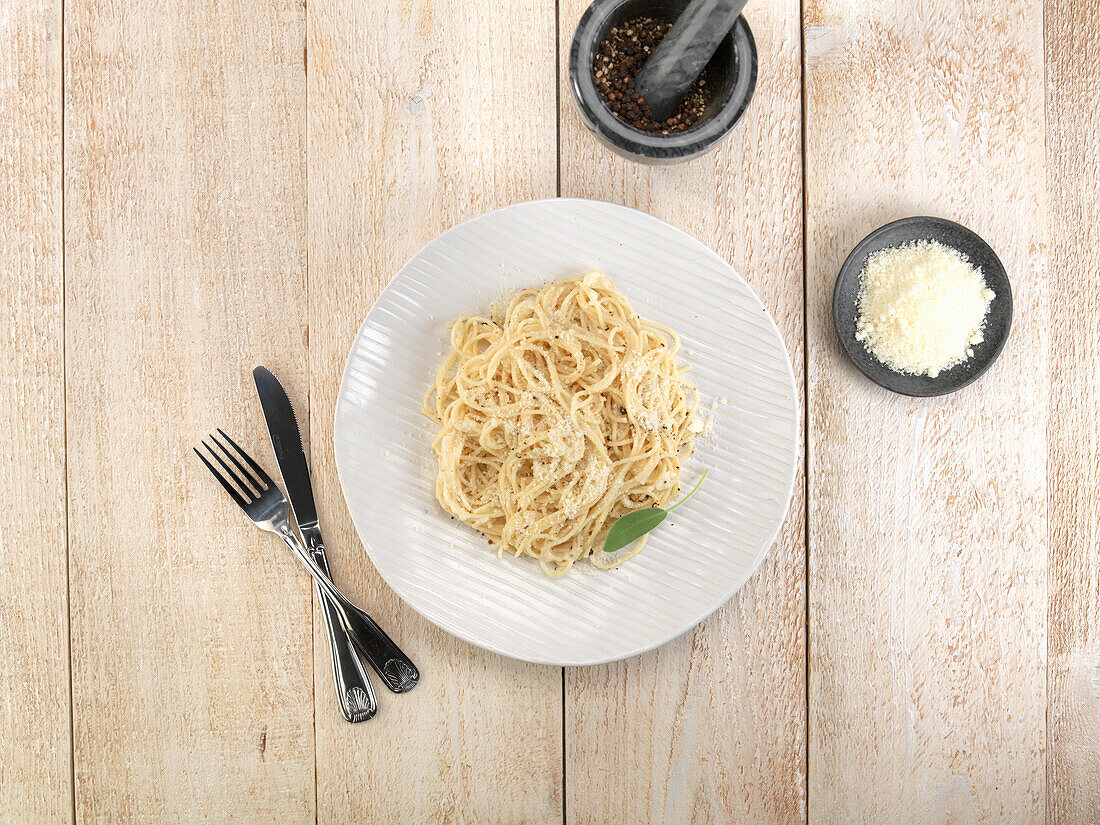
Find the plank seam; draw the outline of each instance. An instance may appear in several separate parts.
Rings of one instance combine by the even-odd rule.
[[[1053,822],[1052,765],[1053,743],[1051,737],[1051,700],[1052,692],[1050,654],[1050,642],[1053,606],[1050,587],[1052,560],[1054,553],[1053,534],[1051,476],[1050,421],[1048,417],[1046,436],[1046,464],[1044,468],[1047,482],[1046,495],[1046,546],[1047,554],[1044,577],[1047,627],[1045,637],[1044,664],[1044,685],[1045,697],[1043,742],[1046,750],[1043,761],[1044,824],[1048,825]],[[1050,173],[1049,150],[1050,110],[1050,73],[1046,5],[1040,4],[1043,50],[1043,141],[1044,187],[1046,194],[1046,218],[1044,222],[1045,246],[1048,255],[1051,248],[1049,178]],[[1046,322],[1050,323],[1049,305]],[[1048,365],[1048,392],[1050,377],[1050,369]]]
[[[66,136],[65,121],[66,3],[61,0],[59,79],[60,107],[61,223],[60,229],[61,251],[60,259],[62,282],[61,311],[62,385],[62,405],[63,425],[62,429],[63,487],[65,506],[66,643],[68,665],[70,756],[70,808],[74,825],[77,821],[75,758],[75,696],[72,645],[71,576],[69,517],[70,512],[68,453],[68,399],[67,336],[68,332],[67,313],[66,242],[66,201],[65,197],[67,173],[65,153]]]
[[[303,0],[303,61],[305,154],[305,242],[306,342],[305,350],[306,382],[306,405],[307,425],[310,436],[310,475],[314,478],[312,429],[313,419],[313,408],[310,344],[310,326],[312,315],[312,297],[309,248],[310,242],[310,140],[309,77],[309,14],[310,6],[308,0]],[[311,697],[313,712],[314,824],[319,824],[319,786],[316,681],[316,646],[315,613],[318,608],[316,601],[316,588],[309,587],[310,607],[309,613],[310,629]]]
[[[810,646],[811,642],[810,613],[810,436],[809,374],[810,370],[808,259],[807,229],[808,217],[806,131],[807,109],[805,47],[805,0],[799,4],[799,56],[801,103],[801,159],[803,294],[803,415],[802,419],[804,460],[803,474],[804,492],[803,506],[804,528],[804,628],[805,645],[804,690],[805,721],[804,734],[804,795],[803,822],[809,824],[810,790]]]

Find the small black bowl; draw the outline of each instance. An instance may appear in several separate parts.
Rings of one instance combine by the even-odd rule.
[[[570,53],[570,83],[575,101],[587,126],[606,144],[615,151],[632,159],[654,164],[670,164],[689,159],[710,149],[731,131],[747,109],[754,91],[757,72],[757,55],[755,43],[748,25],[743,16],[739,17],[728,35],[722,42],[708,64],[708,82],[716,91],[704,115],[694,127],[679,133],[666,135],[649,133],[635,128],[620,119],[608,108],[597,90],[593,76],[593,68],[596,52],[612,26],[635,17],[643,16],[673,22],[688,5],[689,0],[595,0],[581,18],[574,36]]]
[[[873,381],[886,389],[909,396],[926,397],[951,393],[972,383],[988,369],[1000,354],[1009,335],[1013,307],[1011,287],[1005,268],[993,250],[981,237],[960,224],[937,217],[914,216],[887,224],[874,231],[856,246],[841,267],[834,289],[833,304],[834,324],[842,346],[857,368]],[[935,240],[962,253],[981,271],[986,284],[995,294],[986,318],[983,341],[973,347],[975,355],[934,377],[897,373],[873,358],[862,342],[856,340],[856,303],[861,273],[869,256],[876,251],[919,240]]]

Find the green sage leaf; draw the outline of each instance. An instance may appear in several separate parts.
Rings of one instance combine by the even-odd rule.
[[[684,503],[694,495],[708,474],[709,469],[703,473],[694,487],[683,499],[667,508],[653,507],[635,511],[620,517],[612,526],[605,540],[603,552],[614,552],[638,540],[656,527],[666,519],[670,511]]]
[[[603,552],[614,552],[632,543],[645,535],[666,519],[668,513],[665,509],[658,507],[651,507],[629,513],[621,517],[614,523],[605,540]]]

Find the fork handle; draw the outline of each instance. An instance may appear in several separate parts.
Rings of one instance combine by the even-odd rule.
[[[344,624],[337,607],[320,587],[316,586],[332,657],[335,689],[343,716],[350,723],[358,723],[372,718],[377,713],[377,700],[365,668],[356,653],[349,633]],[[326,556],[322,553],[316,556],[315,560],[324,573],[330,575]],[[296,540],[292,544],[293,537],[283,536],[284,540],[297,553]]]
[[[358,723],[372,718],[377,713],[377,699],[364,667],[339,616],[338,612],[324,593],[317,587],[333,661],[334,682],[343,717],[350,723]]]
[[[333,660],[334,680],[338,697],[344,717],[348,722],[355,723],[372,718],[377,713],[377,701],[374,691],[362,662],[356,653],[351,637],[340,616],[338,609],[320,588],[316,586]],[[326,556],[322,553],[314,558],[324,572],[331,577]]]
[[[353,644],[375,670],[388,689],[395,693],[404,693],[415,687],[419,680],[419,671],[410,659],[367,613],[356,606],[341,593],[315,562],[311,554],[297,542],[287,540],[288,544],[313,577],[319,588],[330,597]],[[314,549],[323,551],[323,545],[318,541],[313,541]]]

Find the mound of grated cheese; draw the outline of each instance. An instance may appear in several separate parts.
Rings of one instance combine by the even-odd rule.
[[[861,274],[857,302],[856,337],[877,360],[896,372],[936,377],[944,370],[963,362],[973,355],[972,347],[982,341],[985,318],[995,293],[986,286],[981,272],[961,252],[934,241],[918,241],[882,250],[870,255]]]

